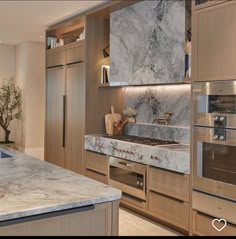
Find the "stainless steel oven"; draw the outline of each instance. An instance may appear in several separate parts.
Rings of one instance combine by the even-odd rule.
[[[216,122],[220,124],[223,123],[226,128],[236,128],[236,81],[224,82],[216,81],[218,82],[198,82],[193,84],[194,120],[194,125],[197,125],[210,127],[214,127]],[[221,118],[218,117],[221,116]]]
[[[147,166],[142,164],[122,159],[114,157],[110,157],[109,160],[109,176],[110,174],[109,183],[110,185],[119,188],[123,192],[132,196],[143,200],[146,201],[146,176]]]
[[[194,109],[193,144],[193,188],[202,191],[220,196],[234,200],[236,200],[236,81],[230,82],[214,82],[194,83],[193,88]]]

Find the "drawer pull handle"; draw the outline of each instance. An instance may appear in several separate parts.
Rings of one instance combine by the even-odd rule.
[[[130,163],[120,162],[118,163],[128,167],[131,167],[133,165]]]

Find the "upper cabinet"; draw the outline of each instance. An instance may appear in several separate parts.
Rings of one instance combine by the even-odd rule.
[[[186,13],[185,1],[164,1],[158,0],[156,1],[142,1],[133,5],[111,13],[110,16],[110,80],[112,85],[135,85],[164,84],[179,83],[184,81],[185,77],[185,46],[186,40],[185,36],[186,28],[186,15],[192,12]]]
[[[193,50],[194,59],[193,66],[193,74],[194,81],[230,80],[236,79],[236,68],[235,64],[236,60],[236,1],[222,1],[220,3],[201,9],[193,11]]]

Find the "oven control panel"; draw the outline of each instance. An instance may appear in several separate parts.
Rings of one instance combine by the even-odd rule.
[[[216,140],[225,141],[226,139],[226,129],[225,131],[227,117],[226,116],[222,116],[218,115],[219,116],[214,116],[214,134],[213,139]]]

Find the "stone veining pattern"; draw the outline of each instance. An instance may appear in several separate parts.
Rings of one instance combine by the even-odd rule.
[[[108,155],[126,159],[132,161],[171,170],[177,172],[189,174],[190,170],[190,149],[188,145],[185,149],[178,149],[174,150],[169,148],[165,146],[151,146],[118,140],[104,137],[97,135],[85,135],[85,149]],[[150,158],[152,156],[158,156],[158,160]],[[133,152],[132,154],[126,152]]]
[[[157,138],[155,139],[169,140],[179,142],[185,144],[190,144],[190,131],[189,127],[169,126],[170,125],[164,126],[166,125],[151,124],[133,123],[129,123],[125,125],[124,134],[142,137]]]
[[[14,158],[4,158],[0,159],[0,221],[18,218],[28,216],[74,208],[99,203],[116,200],[121,197],[121,191],[104,184],[67,170],[24,154],[11,150],[10,155],[14,154]]]
[[[142,84],[165,83],[181,82],[184,78],[185,34],[185,1],[176,0],[170,1],[154,0],[156,1],[143,1],[123,9],[113,12],[110,18],[110,52],[111,82],[125,82],[131,85]]]
[[[136,120],[137,123],[142,123],[157,124],[157,118],[164,115],[165,111],[172,112],[173,114],[169,123],[170,125],[179,126],[189,127],[190,123],[190,85],[167,85],[163,86],[141,87],[128,87],[125,94],[126,106],[134,107],[137,111]]]

